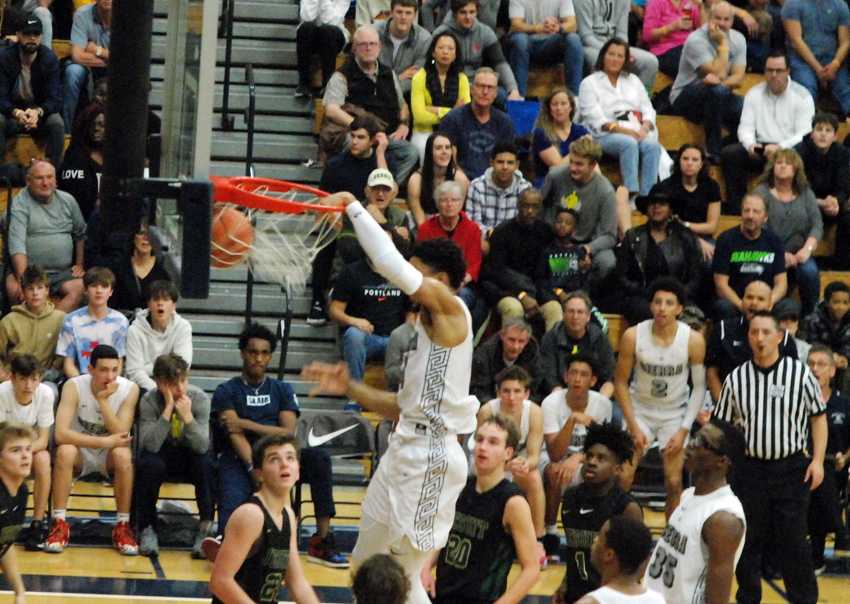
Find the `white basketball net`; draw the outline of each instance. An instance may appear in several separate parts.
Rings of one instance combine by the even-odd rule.
[[[231,236],[232,243],[250,248],[247,252],[247,266],[257,281],[276,283],[286,288],[289,296],[302,292],[311,273],[312,263],[319,251],[333,241],[341,224],[341,212],[308,212],[300,214],[267,211],[230,203],[217,203],[214,209],[231,208],[240,211],[250,219],[254,227],[254,241],[250,245]],[[294,190],[284,193],[269,191],[264,185],[249,189],[258,194],[303,203],[316,203],[316,198],[308,193]],[[212,241],[211,252],[216,250],[216,260],[221,264],[232,266],[240,265],[245,259],[245,253],[230,254],[228,250]]]

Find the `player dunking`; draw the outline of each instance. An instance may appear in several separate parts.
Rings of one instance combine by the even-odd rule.
[[[318,604],[319,600],[304,575],[299,556],[297,541],[297,525],[290,503],[290,490],[299,478],[299,463],[294,437],[286,435],[271,435],[262,438],[255,443],[252,450],[254,472],[260,483],[260,488],[248,501],[237,508],[230,518],[225,530],[224,539],[216,557],[210,580],[214,604],[253,602],[264,604],[277,603],[279,591],[284,578],[291,597],[299,604]]]
[[[705,393],[705,342],[702,336],[677,319],[682,312],[685,294],[682,285],[673,278],[658,278],[650,285],[649,298],[653,319],[642,322],[626,330],[621,340],[615,376],[615,394],[621,406],[629,430],[634,437],[638,461],[656,440],[662,449],[666,498],[665,512],[668,519],[678,503],[682,490],[682,476],[685,440],[702,405]],[[693,385],[688,395],[688,380],[689,374]],[[634,375],[629,387],[629,380],[634,369]]]
[[[717,425],[707,424],[695,436],[686,448],[686,463],[695,485],[685,491],[656,546],[644,578],[648,587],[662,594],[667,602],[703,602],[707,604],[727,604],[730,598],[732,578],[743,548],[746,523],[742,505],[727,483],[726,476],[732,460],[731,441]]]
[[[405,261],[381,227],[351,194],[339,193],[324,201],[344,205],[360,243],[378,273],[403,290],[421,309],[415,327],[415,344],[406,355],[402,385],[398,393],[381,391],[351,379],[345,364],[312,363],[303,369],[303,378],[320,383],[314,392],[345,395],[371,410],[398,421],[387,451],[369,485],[362,507],[362,522],[352,558],[353,569],[375,553],[390,553],[400,562],[411,582],[410,604],[426,604],[430,601],[418,577],[431,552],[445,546],[453,521],[456,501],[467,480],[467,461],[456,436],[473,432],[478,404],[469,394],[473,344],[470,313],[455,293],[465,278],[466,268],[460,249],[450,240],[438,239],[417,244],[410,262]]]

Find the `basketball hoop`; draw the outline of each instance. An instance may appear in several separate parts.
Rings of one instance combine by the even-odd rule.
[[[257,280],[277,283],[287,288],[290,294],[302,291],[310,274],[312,262],[318,252],[333,241],[337,233],[341,218],[341,208],[316,202],[329,194],[309,186],[277,179],[250,177],[226,177],[210,176],[214,189],[213,235],[211,239],[211,265],[219,267],[233,267],[245,262]],[[232,220],[233,213],[228,210],[240,212],[250,222],[247,226]]]

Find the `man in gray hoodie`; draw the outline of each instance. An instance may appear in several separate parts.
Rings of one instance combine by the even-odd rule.
[[[477,19],[478,3],[474,0],[451,0],[451,14],[442,25],[434,30],[433,35],[436,36],[445,31],[453,33],[460,41],[460,55],[464,62],[464,72],[471,81],[480,66],[490,66],[498,75],[500,88],[497,103],[503,106],[505,98],[512,100],[522,100],[513,72],[503,53],[494,30]]]
[[[578,27],[578,32],[584,47],[585,65],[590,71],[595,64],[599,51],[607,40],[616,37],[622,40],[628,40],[628,23],[630,8],[630,0],[574,0],[574,6]],[[635,71],[647,89],[651,91],[658,69],[658,58],[646,50],[630,46],[630,55],[634,64]]]
[[[158,553],[156,505],[161,484],[168,478],[189,482],[194,485],[200,520],[199,528],[192,551],[192,557],[202,558],[201,543],[210,531],[213,515],[213,500],[212,495],[213,475],[209,433],[210,399],[202,390],[188,383],[188,363],[177,354],[169,353],[157,357],[153,370],[155,389],[148,392],[142,397],[139,408],[139,430],[140,452],[136,467],[136,484],[134,490],[136,497],[138,526],[141,531],[139,552],[143,555],[154,555]]]
[[[156,281],[150,285],[147,309],[138,314],[127,333],[126,354],[126,373],[128,378],[139,386],[142,391],[153,390],[156,386],[153,376],[155,360],[161,355],[169,353],[178,354],[187,364],[191,365],[193,353],[191,324],[176,313],[176,306],[179,296],[177,288],[171,281]]]
[[[379,60],[394,71],[398,77],[403,92],[406,97],[410,96],[412,78],[425,64],[432,35],[423,27],[416,23],[418,7],[417,0],[392,0],[390,18],[386,21],[376,21],[374,26],[379,35],[381,46]]]

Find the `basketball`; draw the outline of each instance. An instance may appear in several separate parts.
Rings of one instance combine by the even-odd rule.
[[[246,260],[254,241],[254,230],[250,220],[244,213],[232,208],[224,208],[217,211],[214,215],[212,225],[210,252],[211,267],[226,268],[237,266]]]

